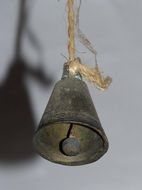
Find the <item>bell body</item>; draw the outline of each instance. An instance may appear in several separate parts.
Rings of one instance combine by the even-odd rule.
[[[100,122],[91,98],[87,85],[81,80],[74,78],[65,78],[56,83],[53,91],[46,108],[42,118],[38,129],[35,134],[34,139],[34,144],[39,154],[46,159],[56,163],[73,166],[87,164],[96,161],[105,154],[108,149],[108,141]]]

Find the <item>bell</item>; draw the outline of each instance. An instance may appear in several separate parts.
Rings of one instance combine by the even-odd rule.
[[[100,122],[91,98],[87,85],[81,79],[80,74],[75,77],[69,77],[67,71],[64,71],[63,78],[58,82],[56,84],[53,91],[46,108],[40,123],[39,127],[34,136],[33,142],[36,149],[39,154],[46,159],[55,163],[66,165],[74,166],[88,164],[96,161],[100,158],[107,152],[108,148],[108,141]]]

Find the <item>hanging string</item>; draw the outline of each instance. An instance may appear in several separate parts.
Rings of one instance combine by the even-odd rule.
[[[74,4],[74,0],[68,0],[68,4],[67,2],[68,6],[68,38],[69,36],[68,45],[69,61],[73,61],[75,58],[75,17]]]
[[[79,73],[79,74],[87,80],[92,83],[98,88],[102,90],[106,90],[108,88],[112,81],[111,77],[107,76],[108,77],[104,77],[100,71],[97,62],[97,57],[96,59],[97,53],[97,52],[94,48],[91,43],[87,38],[82,32],[79,27],[79,15],[81,3],[81,0],[80,0],[80,4],[77,10],[77,12],[75,15],[74,0],[67,0],[68,14],[68,47],[69,59],[68,63],[69,67],[69,71],[70,75],[74,76]],[[95,61],[96,65],[94,68],[89,68],[87,65],[83,64],[80,58],[76,57],[75,40],[75,29],[77,33],[77,35],[80,41],[89,51],[93,53],[95,57]]]

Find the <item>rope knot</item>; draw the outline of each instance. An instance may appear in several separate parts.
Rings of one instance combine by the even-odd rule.
[[[97,57],[96,59],[97,52],[94,48],[90,41],[87,38],[82,32],[79,27],[79,14],[80,6],[79,7],[77,10],[77,14],[75,15],[75,14],[74,5],[74,0],[67,0],[68,10],[68,44],[69,60],[67,63],[69,70],[69,74],[74,77],[75,76],[79,74],[90,82],[91,82],[98,88],[102,90],[104,90],[108,88],[112,81],[112,78],[108,76],[106,77],[103,76],[101,71],[99,69],[97,62]],[[78,37],[82,44],[91,52],[95,55],[95,61],[96,65],[94,68],[90,68],[90,67],[82,63],[81,59],[78,57],[76,58],[75,38],[75,30],[77,30]],[[80,5],[81,5],[81,0],[80,1]],[[76,20],[75,17],[76,16]]]
[[[102,90],[106,90],[108,88],[112,81],[112,78],[108,76],[106,77],[104,77],[99,69],[98,65],[96,64],[97,65],[93,68],[90,68],[86,65],[82,63],[81,59],[78,57],[79,58],[75,58],[73,61],[69,61],[68,63],[69,67],[69,71],[70,75],[74,76],[78,74],[78,73],[87,80],[92,83],[98,88]]]
[[[72,61],[70,61],[68,62],[69,68],[69,73],[73,76],[74,76],[80,72],[80,71],[79,67],[80,69],[81,59],[80,58],[76,58]]]

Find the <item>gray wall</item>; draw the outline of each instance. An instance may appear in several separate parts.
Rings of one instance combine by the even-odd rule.
[[[142,0],[83,0],[81,12],[81,28],[86,34],[95,46],[98,52],[98,62],[104,73],[112,75],[113,82],[108,91],[104,92],[99,91],[89,84],[90,91],[103,126],[109,139],[110,144],[110,148],[107,154],[100,160],[94,164],[78,167],[66,167],[53,164],[34,154],[27,153],[25,159],[9,158],[13,153],[11,142],[16,138],[4,136],[3,144],[9,143],[9,148],[6,145],[7,157],[0,154],[0,190],[41,190],[48,189],[53,190],[57,189],[62,190],[68,189],[85,190],[91,189],[106,190],[140,190],[142,187],[142,140],[141,136],[142,132],[141,122],[142,114],[142,74],[142,24],[141,20],[142,16]],[[30,8],[29,22],[31,28],[39,42],[40,50],[42,54],[42,61],[39,56],[39,50],[34,49],[25,32],[23,46],[23,54],[26,64],[36,70],[41,63],[48,81],[44,82],[37,74],[35,78],[31,72],[25,72],[22,81],[19,85],[24,85],[24,87],[16,87],[12,82],[12,78],[9,78],[12,65],[12,61],[14,52],[15,34],[17,25],[18,11],[18,4],[20,0],[0,0],[0,92],[2,98],[0,108],[2,105],[0,120],[4,117],[4,121],[9,121],[9,125],[7,129],[7,136],[12,127],[17,132],[17,128],[10,122],[15,118],[15,123],[20,123],[19,119],[23,113],[26,108],[19,102],[23,102],[25,97],[29,101],[24,101],[31,107],[27,109],[32,116],[31,123],[34,122],[33,127],[37,126],[48,100],[55,82],[60,79],[62,71],[62,65],[66,61],[60,54],[67,55],[67,48],[66,25],[65,0],[55,1],[57,0],[39,0],[31,1]],[[83,61],[93,66],[93,56],[82,46],[78,43],[78,51],[86,51],[86,54],[78,54],[83,57]],[[28,130],[24,133],[19,130],[16,139],[20,135],[20,139],[26,139],[28,135]],[[10,88],[17,95],[17,100],[11,100]],[[18,102],[21,89],[24,89],[25,95],[22,100]],[[3,116],[3,112],[9,101],[12,101],[7,109],[7,113]],[[17,108],[18,114],[21,110],[20,116],[12,115]],[[0,128],[0,133],[4,129],[3,121]],[[15,145],[18,151],[17,141],[15,141]],[[4,98],[8,91],[9,95],[6,95],[7,99]],[[13,132],[9,133],[13,136]],[[21,106],[19,109],[18,104]]]

